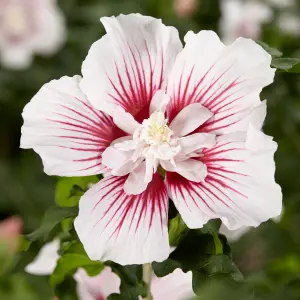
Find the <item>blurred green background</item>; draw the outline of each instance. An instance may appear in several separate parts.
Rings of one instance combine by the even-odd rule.
[[[48,58],[36,56],[30,68],[20,71],[6,69],[0,66],[0,219],[15,215],[21,216],[24,222],[24,233],[29,233],[38,227],[45,212],[54,202],[55,179],[44,175],[40,158],[34,152],[19,149],[20,130],[22,123],[21,113],[24,106],[44,83],[64,75],[80,74],[81,64],[85,57],[91,44],[103,35],[104,30],[99,21],[99,17],[135,12],[161,18],[165,24],[177,27],[182,38],[188,30],[211,29],[220,32],[220,20],[222,13],[220,1],[216,0],[94,0],[62,0],[57,2],[66,17],[68,34],[66,43],[58,53]],[[270,221],[262,225],[258,229],[252,230],[232,245],[235,260],[240,268],[256,288],[256,296],[260,299],[300,299],[300,162],[300,75],[282,72],[277,74],[274,84],[263,91],[262,99],[268,99],[268,113],[264,131],[278,141],[279,147],[276,157],[277,170],[276,177],[283,190],[285,210],[281,222],[277,223]],[[291,5],[285,5],[289,0],[278,0],[279,6],[268,0],[263,1],[272,11],[272,17],[261,26],[262,31],[259,39],[282,52],[285,57],[300,57],[300,27],[293,32],[285,31],[280,25],[280,16],[288,14],[300,22],[300,1],[291,1]],[[51,299],[51,292],[46,280],[23,274],[18,266],[17,271],[11,275],[13,279],[10,283],[15,294],[10,294],[3,289],[0,293],[0,300],[5,299],[18,300]],[[248,300],[218,285],[206,289],[207,294],[199,299],[233,299]]]

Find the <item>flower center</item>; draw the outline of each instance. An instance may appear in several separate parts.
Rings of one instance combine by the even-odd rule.
[[[164,113],[159,111],[155,112],[151,115],[149,119],[143,121],[142,126],[140,133],[139,138],[145,141],[147,145],[151,145],[158,146],[165,143],[170,143],[172,140],[173,135],[173,131],[169,128],[167,124],[168,120],[164,118]]]

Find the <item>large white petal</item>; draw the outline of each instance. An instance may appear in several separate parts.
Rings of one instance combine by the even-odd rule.
[[[203,150],[201,160],[206,164],[208,174],[203,182],[197,183],[189,181],[175,173],[167,173],[167,179],[168,191],[176,206],[185,221],[190,228],[198,228],[203,226],[209,219],[220,218],[229,230],[234,230],[244,226],[257,226],[261,223],[280,214],[282,205],[282,195],[281,190],[274,180],[275,164],[273,158],[274,153],[277,149],[277,145],[272,139],[250,125],[247,133],[235,133],[219,136],[216,145],[212,148]]]
[[[169,248],[167,226],[168,197],[164,183],[157,173],[155,175],[144,192],[138,195],[127,195],[124,191],[124,184],[127,177],[106,177],[93,187],[81,198],[79,208],[79,214],[75,221],[75,228],[80,239],[84,246],[87,253],[92,260],[99,260],[104,261],[111,260],[123,265],[148,263],[154,261],[162,261],[168,257],[169,253]]]
[[[57,239],[50,242],[43,246],[43,247],[40,251],[36,257],[30,264],[25,267],[25,271],[28,273],[35,275],[48,275],[52,274],[56,266],[56,264],[59,258],[58,252],[60,243]]]
[[[24,124],[22,128],[21,148],[33,148],[41,157],[44,164],[45,172],[50,175],[69,176],[82,176],[86,175],[97,174],[103,171],[104,167],[101,162],[101,157],[102,153],[110,144],[114,140],[126,134],[114,125],[111,117],[93,108],[79,88],[80,77],[76,76],[72,78],[66,77],[52,81],[42,87],[35,97],[25,106],[23,113]]]
[[[253,109],[261,103],[259,95],[263,87],[269,84],[273,81],[275,70],[270,68],[271,56],[257,44],[254,41],[242,38],[237,39],[231,46],[225,46],[214,32],[210,31],[202,31],[197,34],[190,32],[185,37],[186,45],[183,51],[178,55],[173,69],[168,79],[168,85],[167,92],[171,96],[171,100],[167,108],[168,117],[171,122],[181,110],[193,103],[199,103],[214,113],[214,117],[210,119],[197,129],[198,132],[209,132],[226,133],[246,129],[248,125],[242,122],[248,115],[252,113]]]
[[[145,118],[149,118],[149,108],[150,102],[155,92],[160,89],[167,74],[173,65],[176,55],[181,51],[182,47],[177,30],[172,27],[168,27],[162,24],[161,20],[136,14],[122,15],[116,17],[104,17],[101,20],[107,32],[101,39],[93,44],[85,61],[82,66],[83,80],[81,86],[84,91],[92,103],[97,107],[111,114],[116,105],[121,105],[126,111],[130,113],[140,122]]]

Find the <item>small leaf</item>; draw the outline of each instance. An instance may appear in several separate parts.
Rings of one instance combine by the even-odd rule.
[[[261,41],[257,41],[257,43],[267,51],[271,56],[276,57],[280,57],[284,54],[281,52],[277,49],[271,47],[265,43]]]
[[[170,246],[177,246],[179,242],[185,235],[189,229],[188,228],[184,222],[179,214],[174,218],[169,220],[169,242]]]
[[[99,180],[97,176],[88,176],[86,177],[64,177],[59,179],[56,185],[55,200],[57,204],[63,207],[70,207],[78,205],[79,201],[81,197],[88,189],[90,184],[96,184]]]
[[[276,68],[280,70],[289,71],[294,67],[300,63],[300,59],[294,58],[276,58],[272,60],[272,62],[271,66]]]
[[[111,267],[113,272],[117,274],[121,278],[120,294],[114,294],[109,296],[107,300],[136,300],[140,299],[139,296],[145,297],[146,293],[146,288],[142,278],[142,266],[138,265],[134,265],[122,266],[112,262],[106,264]]]
[[[44,239],[42,240],[46,241],[51,231],[63,220],[67,218],[76,216],[78,213],[78,207],[72,208],[51,207],[46,213],[42,221],[40,228],[39,228],[30,234],[26,236],[29,241],[34,241],[40,239]]]
[[[100,273],[104,268],[104,264],[98,261],[93,261],[89,258],[85,252],[83,247],[81,243],[76,242],[72,242],[70,246],[66,249],[58,261],[55,269],[50,279],[50,283],[54,289],[59,285],[64,282],[65,278],[71,276],[75,273],[78,268],[85,268],[90,276],[94,276]]]

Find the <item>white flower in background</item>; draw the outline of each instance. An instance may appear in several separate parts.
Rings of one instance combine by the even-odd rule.
[[[248,0],[244,1],[238,0],[221,0],[221,13],[220,26],[219,26],[222,37],[225,43],[232,43],[236,38],[241,37],[250,38],[255,40],[260,38],[262,25],[271,21],[272,17],[272,11],[269,6],[259,1],[253,0]]]
[[[65,40],[65,21],[62,13],[56,3],[56,0],[0,0],[0,61],[5,67],[19,69],[26,68],[31,65],[33,54],[49,55],[55,53],[62,45]]]
[[[108,267],[106,267],[99,275],[92,277],[89,276],[84,269],[78,269],[74,276],[77,283],[77,293],[79,297],[79,300],[104,300],[111,294],[116,293],[120,293],[120,278]],[[154,274],[151,285],[151,292],[154,300],[183,300],[195,296],[192,289],[192,272],[185,273],[180,269],[176,269],[174,272],[162,278],[158,278]],[[54,241],[45,245],[33,262],[28,265],[25,269],[28,273],[36,275],[51,275],[55,268],[57,261],[59,258],[58,252],[59,248],[59,240],[54,240]]]
[[[275,69],[270,68],[271,56],[253,41],[241,38],[229,46],[225,46],[213,31],[202,31],[197,34],[190,32],[185,36],[185,46],[183,50],[176,28],[164,26],[159,20],[137,14],[101,19],[108,33],[93,45],[83,65],[83,76],[67,77],[52,81],[44,86],[24,109],[21,148],[32,148],[42,157],[45,172],[50,175],[67,176],[84,176],[106,172],[105,178],[91,188],[80,200],[79,215],[75,221],[75,228],[90,258],[103,261],[111,260],[121,264],[139,264],[166,259],[169,254],[168,231],[168,199],[171,198],[189,228],[201,228],[209,219],[219,218],[232,230],[245,226],[257,226],[262,222],[280,214],[282,199],[281,189],[274,181],[275,164],[272,157],[278,145],[271,138],[260,131],[266,115],[266,102],[261,102],[259,95],[263,87],[273,82]]]
[[[278,25],[281,30],[285,33],[292,36],[300,36],[300,20],[299,15],[295,14],[291,12],[284,12],[279,15],[278,21]]]
[[[180,18],[186,18],[191,16],[197,11],[199,4],[199,0],[174,0],[174,5],[173,3],[175,14]]]
[[[223,223],[220,228],[220,233],[226,236],[228,240],[234,242],[234,241],[238,241],[241,237],[253,229],[252,227],[247,227],[245,226],[235,230],[228,230],[226,226]],[[274,218],[272,218],[273,222],[278,223],[281,221],[284,211],[284,206],[280,215]]]

